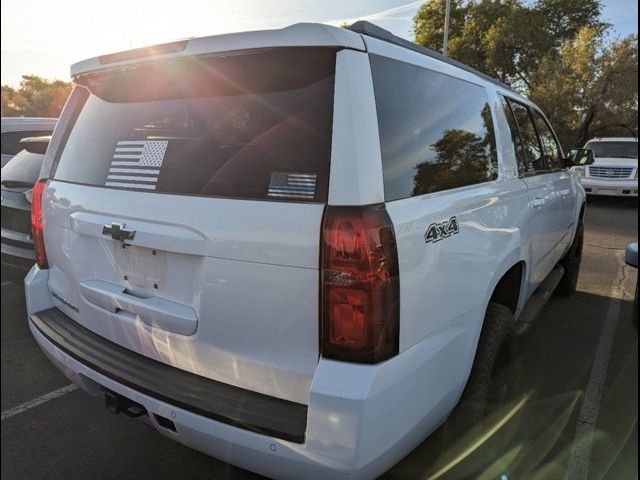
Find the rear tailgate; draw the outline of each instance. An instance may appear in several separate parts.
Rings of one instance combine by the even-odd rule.
[[[282,48],[146,64],[76,79],[87,88],[79,87],[73,95],[83,96],[78,116],[58,159],[57,168],[44,196],[45,240],[50,269],[49,287],[56,306],[87,329],[132,351],[201,376],[304,404],[308,403],[309,388],[318,360],[318,267],[320,226],[327,197],[331,141],[335,49]]]

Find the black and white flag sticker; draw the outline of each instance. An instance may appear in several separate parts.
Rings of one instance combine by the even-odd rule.
[[[117,142],[105,185],[113,187],[151,190],[155,190],[163,161],[167,150],[168,141],[145,140],[141,141],[126,140]]]

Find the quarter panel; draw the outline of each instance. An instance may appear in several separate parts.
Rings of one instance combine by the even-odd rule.
[[[397,239],[400,274],[400,346],[401,352],[475,308],[483,313],[506,258],[522,259],[526,252],[522,247],[529,236],[530,220],[526,187],[519,179],[512,179],[390,202],[386,206],[394,225]],[[424,235],[431,224],[449,220],[453,215],[458,219],[459,233],[432,243],[426,243]]]

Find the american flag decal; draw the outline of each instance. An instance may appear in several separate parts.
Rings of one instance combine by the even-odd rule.
[[[315,197],[316,182],[317,174],[308,174],[281,172],[272,172],[268,189],[268,197],[299,199],[311,200]]]
[[[161,168],[169,141],[152,141],[146,140],[138,141],[128,140],[117,142],[105,185],[114,187],[151,190],[155,190]]]

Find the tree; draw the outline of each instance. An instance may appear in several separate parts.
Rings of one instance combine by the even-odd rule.
[[[35,75],[24,75],[18,89],[5,85],[1,89],[1,96],[2,116],[52,117],[58,117],[71,90],[73,84],[60,80],[47,80]]]
[[[460,61],[509,84],[520,93],[529,96],[545,110],[557,130],[565,147],[582,146],[587,139],[594,135],[614,134],[637,135],[638,116],[637,73],[637,36],[607,41],[610,26],[600,20],[601,5],[599,0],[536,0],[529,2],[522,0],[472,0],[464,4],[460,0],[452,0],[452,17],[448,55]],[[439,51],[442,46],[442,28],[444,21],[445,0],[427,0],[414,17],[415,42]]]
[[[573,146],[581,146],[594,136],[638,136],[638,49],[637,36],[607,41],[599,29],[586,27],[581,30],[573,41],[568,42],[561,48],[559,59],[545,57],[535,74],[529,95],[546,113],[555,126],[563,144]]]

